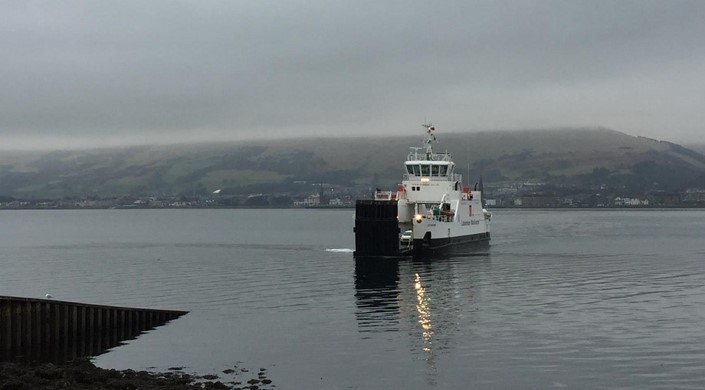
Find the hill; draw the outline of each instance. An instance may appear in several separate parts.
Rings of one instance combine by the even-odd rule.
[[[0,196],[28,199],[57,199],[69,197],[101,197],[167,195],[173,196],[207,194],[217,189],[234,194],[263,193],[281,193],[310,190],[311,184],[324,182],[332,185],[392,187],[400,180],[402,164],[411,146],[421,145],[422,131],[417,136],[368,138],[333,138],[188,145],[150,146],[87,150],[38,152],[0,152]],[[452,153],[459,170],[473,182],[482,174],[486,183],[505,183],[534,180],[551,183],[567,183],[586,185],[602,182],[632,191],[642,191],[655,188],[666,191],[677,191],[692,187],[705,187],[705,155],[673,143],[628,135],[608,129],[555,129],[549,130],[498,131],[460,134],[439,133],[436,150],[446,149]]]
[[[686,146],[688,148],[698,152],[698,153],[705,154],[705,144],[691,144],[687,145],[683,145]]]

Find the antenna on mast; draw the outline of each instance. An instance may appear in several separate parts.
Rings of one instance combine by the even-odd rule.
[[[467,139],[466,140],[466,154],[467,170],[466,174],[467,172],[468,186],[470,182],[470,162],[469,143]]]
[[[431,144],[434,142],[438,142],[438,141],[434,134],[435,128],[432,123],[428,122],[427,122],[422,125],[426,130],[427,135],[425,140],[427,157],[430,158],[430,155],[433,153]]]

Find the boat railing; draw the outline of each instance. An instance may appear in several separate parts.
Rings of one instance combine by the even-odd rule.
[[[441,153],[427,153],[423,151],[413,151],[408,154],[407,160],[420,161],[452,161],[451,154],[447,152]]]
[[[379,190],[381,191],[376,191],[374,195],[374,200],[393,200],[406,199],[406,196],[404,191],[383,191]]]
[[[420,177],[428,178],[432,180],[447,181],[462,181],[462,176],[459,174],[455,174],[440,176],[430,176],[432,175],[424,176],[418,175],[413,175],[406,173],[404,173],[402,178],[406,181],[411,180],[415,178],[422,178]]]
[[[396,200],[397,198],[397,192],[387,191],[376,191],[375,194],[375,200]]]
[[[450,215],[451,216],[443,215],[434,215],[430,217],[428,217],[435,221],[442,222],[453,222],[454,220],[454,216]]]

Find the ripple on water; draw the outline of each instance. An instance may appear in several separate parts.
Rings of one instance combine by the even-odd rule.
[[[410,260],[366,265],[353,261],[350,211],[321,213],[279,210],[275,213],[227,211],[220,213],[110,213],[110,230],[105,228],[106,214],[70,214],[73,218],[57,218],[64,214],[6,214],[0,219],[1,293],[41,297],[49,291],[58,299],[120,305],[187,309],[192,313],[97,359],[100,364],[111,367],[138,368],[160,364],[210,372],[240,360],[271,367],[272,377],[292,388],[381,388],[478,388],[702,388],[705,378],[701,365],[705,358],[705,295],[702,233],[705,229],[705,213],[651,212],[534,212],[499,210],[493,214],[493,244],[483,253],[469,253],[437,260]],[[11,218],[26,218],[24,236],[19,234]]]

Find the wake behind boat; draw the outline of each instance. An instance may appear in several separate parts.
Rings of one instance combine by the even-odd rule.
[[[452,252],[468,246],[489,242],[491,213],[484,209],[481,201],[482,187],[472,190],[462,184],[462,176],[456,172],[450,153],[435,153],[432,147],[436,140],[434,126],[428,123],[423,147],[412,147],[404,166],[405,170],[402,182],[395,191],[376,191],[374,200],[357,200],[354,228],[356,247],[354,258],[414,256]]]

